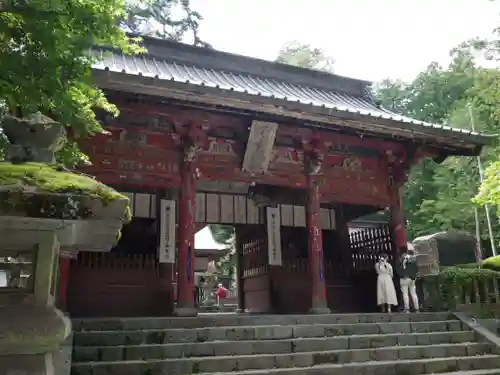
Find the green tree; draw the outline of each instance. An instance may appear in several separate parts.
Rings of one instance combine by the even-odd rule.
[[[123,29],[119,27],[119,20],[125,17],[125,0],[108,1],[92,0],[51,0],[20,0],[3,2],[0,14],[0,96],[6,111],[17,116],[24,116],[39,111],[67,126],[72,138],[104,132],[94,113],[94,109],[98,108],[115,115],[119,114],[117,108],[107,100],[102,91],[93,84],[91,76],[91,68],[93,60],[88,51],[97,44],[104,44],[112,46],[128,54],[141,50],[134,40],[128,37]],[[67,157],[78,157],[77,146],[70,142],[65,151]]]
[[[490,70],[481,76],[481,80],[482,86],[474,87],[475,100],[474,105],[475,112],[481,124],[484,123],[489,126],[485,129],[491,133],[500,134],[500,111],[498,103],[500,103],[500,73],[496,70]],[[480,186],[478,193],[473,200],[473,202],[483,206],[489,204],[496,208],[497,216],[500,216],[500,145],[495,145],[497,146],[488,150],[486,157],[486,166],[484,180]],[[496,225],[499,220],[494,220]]]
[[[293,41],[285,44],[280,51],[276,60],[276,62],[310,69],[325,71],[331,73],[334,71],[334,59],[326,54],[322,49],[316,48],[308,44],[304,44],[297,41]]]
[[[480,187],[478,194],[474,197],[473,201],[478,204],[483,205],[483,206],[489,204],[495,207],[497,212],[497,216],[500,216],[500,161],[497,160],[488,166],[485,171],[485,178]]]
[[[137,53],[142,50],[137,43],[138,39],[127,36],[126,31],[144,33],[149,30],[149,34],[182,41],[191,31],[194,44],[207,45],[198,38],[197,31],[200,15],[192,11],[187,0],[121,0],[111,1],[89,0],[15,0],[2,2],[0,6],[0,99],[0,117],[6,112],[22,117],[38,111],[67,126],[70,141],[58,155],[58,161],[70,166],[89,162],[88,158],[81,153],[76,142],[77,138],[105,132],[93,113],[97,109],[103,110],[117,117],[118,109],[106,99],[105,95],[91,80],[93,57],[87,52],[96,45],[108,45],[129,54]],[[0,158],[6,138],[0,133]],[[172,15],[180,10],[182,14],[178,19]]]
[[[376,96],[381,104],[396,111],[425,121],[448,124],[453,126],[470,130],[471,122],[469,111],[470,105],[477,130],[489,133],[499,133],[500,129],[498,113],[498,87],[500,80],[500,72],[494,69],[485,69],[475,66],[471,55],[466,51],[458,51],[454,56],[453,62],[445,68],[433,63],[411,83],[385,81],[376,88]],[[476,194],[479,184],[479,174],[475,158],[451,157],[439,166],[431,160],[426,160],[412,169],[403,194],[409,234],[412,238],[444,230],[455,229],[474,233],[475,229],[474,207],[471,198]],[[486,148],[481,158],[486,165],[497,158],[498,148]],[[486,247],[488,235],[485,214],[480,214],[481,234]],[[496,221],[494,229],[496,236],[500,240],[500,228]]]
[[[232,275],[234,271],[236,264],[235,234],[235,230],[233,226],[215,224],[209,226],[215,241],[221,244],[223,244],[231,247],[231,251],[224,257],[219,261],[218,266],[222,274],[227,275]]]
[[[127,17],[122,20],[122,25],[132,32],[140,34],[153,36],[161,38],[187,42],[188,41],[197,46],[210,47],[208,43],[203,41],[199,38],[198,31],[199,24],[202,19],[202,15],[191,8],[189,0],[145,0],[147,1],[129,0],[127,10]]]

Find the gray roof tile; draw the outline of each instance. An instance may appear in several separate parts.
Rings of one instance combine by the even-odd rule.
[[[106,70],[133,75],[137,75],[199,86],[205,86],[225,90],[234,91],[251,95],[280,99],[312,106],[325,108],[395,121],[402,123],[420,125],[427,128],[432,128],[457,133],[476,135],[481,135],[472,131],[419,121],[405,116],[399,115],[377,105],[369,95],[363,96],[358,96],[301,85],[286,82],[261,76],[204,68],[166,60],[147,55],[128,56],[121,53],[113,52],[101,49],[93,49],[92,53],[97,59],[92,68],[98,70]]]

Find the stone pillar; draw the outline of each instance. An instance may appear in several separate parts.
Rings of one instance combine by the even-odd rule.
[[[177,299],[177,305],[174,313],[179,316],[196,316],[197,312],[195,304],[195,292],[194,269],[195,256],[194,241],[194,236],[196,231],[195,218],[196,188],[196,170],[193,159],[189,158],[185,158],[181,166],[181,184],[179,202],[179,217],[178,238],[179,242],[178,255],[178,269],[177,284],[178,288]]]
[[[308,235],[308,249],[309,265],[312,289],[311,292],[312,302],[311,313],[320,314],[330,313],[327,303],[324,264],[323,247],[320,210],[320,205],[319,182],[315,176],[309,174],[308,179],[306,211],[306,216]]]
[[[0,237],[4,239],[0,244],[0,253],[2,257],[9,256],[28,259],[28,255],[33,254],[30,258],[34,261],[29,271],[30,279],[25,289],[21,288],[0,293],[0,336],[4,339],[2,343],[3,352],[0,358],[0,368],[5,374],[69,375],[71,359],[71,321],[59,310],[54,308],[55,286],[54,272],[58,269],[53,265],[58,261],[59,243],[55,230],[50,225],[44,226],[43,219],[30,223],[30,219],[24,218],[11,218],[10,222],[6,223],[9,218],[4,218],[5,222],[0,222]],[[25,262],[25,272],[29,268]]]

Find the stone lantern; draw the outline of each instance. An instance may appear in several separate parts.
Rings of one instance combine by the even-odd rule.
[[[58,273],[58,257],[61,250],[72,252],[85,251],[109,251],[116,242],[123,224],[130,219],[129,201],[126,197],[88,176],[70,171],[55,163],[55,152],[61,149],[66,141],[66,132],[62,125],[39,113],[27,118],[5,117],[1,126],[10,143],[6,151],[7,160],[0,163],[0,369],[17,374],[46,374],[69,375],[71,348],[71,321],[54,306]]]

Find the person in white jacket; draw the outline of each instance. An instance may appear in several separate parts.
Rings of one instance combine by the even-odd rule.
[[[377,279],[377,303],[381,308],[382,312],[386,312],[391,313],[392,306],[397,306],[398,304],[396,292],[393,280],[393,269],[391,265],[388,261],[388,256],[384,253],[380,255],[379,259],[375,265],[375,269],[378,276]]]

